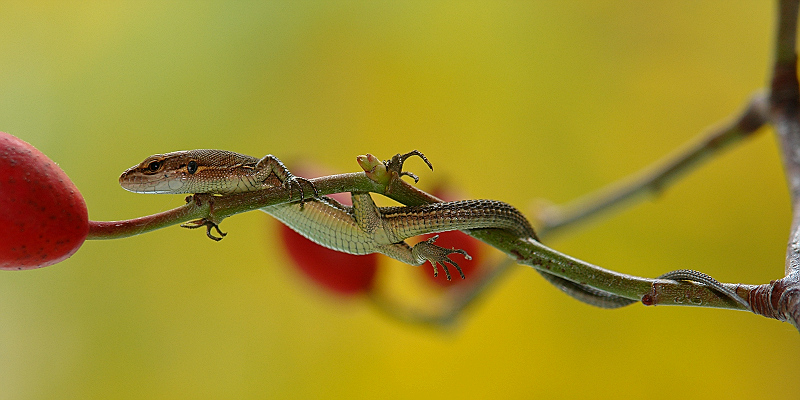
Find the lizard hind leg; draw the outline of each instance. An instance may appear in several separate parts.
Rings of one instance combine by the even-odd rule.
[[[463,272],[459,265],[447,256],[457,253],[461,254],[468,260],[473,259],[463,249],[448,249],[433,244],[438,237],[438,235],[425,241],[417,243],[413,248],[403,241],[386,245],[380,245],[376,247],[376,251],[390,257],[410,265],[416,266],[420,266],[428,262],[432,264],[434,271],[434,276],[438,276],[438,264],[442,264],[448,280],[452,279],[446,264],[452,264],[458,271],[463,279],[465,279]]]
[[[434,272],[434,276],[438,276],[438,271],[437,264],[441,264],[445,272],[447,280],[451,281],[451,276],[447,266],[448,263],[455,267],[463,280],[465,276],[459,265],[448,256],[451,254],[462,254],[468,260],[473,259],[467,252],[461,249],[448,249],[432,244],[440,237],[437,235],[427,240],[419,243],[412,247],[412,254],[416,261],[421,264],[428,260],[432,264]]]

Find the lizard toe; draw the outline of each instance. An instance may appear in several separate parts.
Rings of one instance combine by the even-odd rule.
[[[207,232],[207,236],[211,239],[215,241],[219,241],[228,234],[221,231],[218,224],[212,221],[205,218],[200,219],[194,220],[180,225],[181,227],[191,229],[196,229],[202,227],[206,227]],[[211,232],[212,229],[214,229],[221,235],[218,237],[214,236]]]

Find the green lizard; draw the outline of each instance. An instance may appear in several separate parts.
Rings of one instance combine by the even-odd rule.
[[[418,266],[430,261],[435,277],[438,273],[437,263],[442,266],[448,279],[452,279],[447,264],[455,266],[463,280],[464,275],[457,262],[449,257],[453,254],[461,254],[467,259],[472,259],[464,250],[443,248],[434,244],[438,236],[410,247],[404,240],[417,235],[454,230],[493,228],[509,231],[522,240],[539,241],[527,219],[514,207],[506,203],[493,200],[465,200],[410,207],[377,207],[368,193],[351,193],[353,206],[346,206],[329,197],[319,195],[310,180],[292,175],[280,160],[271,155],[258,158],[222,150],[188,150],[150,156],[141,163],[126,170],[119,178],[120,185],[127,190],[139,193],[201,193],[221,195],[255,191],[281,185],[291,192],[300,191],[300,201],[274,205],[260,209],[316,243],[335,250],[353,254],[381,253],[408,264]],[[566,293],[581,301],[603,308],[615,308],[630,304],[634,301],[544,272],[537,271],[547,280]],[[673,274],[675,279],[692,280],[711,286],[740,301],[737,296],[711,277],[695,271],[681,270],[679,274]],[[387,164],[368,154],[357,159],[372,180],[384,179]],[[188,228],[206,227],[208,237],[218,241],[221,237],[212,236],[211,229],[215,229],[221,236],[225,236],[216,223],[207,218],[181,225]],[[402,163],[411,156],[420,156],[432,170],[432,165],[423,154],[415,150],[409,153],[395,156],[392,162],[399,162],[398,169],[402,170]],[[303,195],[303,185],[309,186],[315,195],[307,200]],[[417,177],[408,172],[399,172],[417,181]],[[671,278],[668,273],[661,278]]]

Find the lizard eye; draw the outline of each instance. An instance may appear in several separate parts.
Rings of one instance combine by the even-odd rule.
[[[187,170],[189,174],[194,174],[197,170],[197,166],[198,168],[196,161],[192,160],[191,162],[190,160],[187,166]]]
[[[162,161],[153,161],[148,164],[147,169],[152,172],[157,172],[160,168],[162,164]]]

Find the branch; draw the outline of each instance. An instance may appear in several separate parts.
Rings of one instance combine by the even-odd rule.
[[[791,198],[793,213],[790,238],[787,250],[785,269],[785,277],[760,287],[751,294],[750,301],[754,312],[769,317],[789,322],[800,331],[800,122],[798,118],[800,107],[800,88],[797,77],[797,63],[796,42],[799,1],[795,0],[781,0],[779,4],[778,26],[775,44],[775,58],[772,75],[770,99],[770,120],[778,137]]]
[[[661,192],[678,179],[703,163],[758,131],[766,123],[768,116],[768,100],[766,94],[758,93],[753,96],[743,111],[729,122],[700,137],[696,142],[646,169],[627,182],[617,183],[562,206],[550,206],[542,209],[536,216],[540,223],[538,232],[540,236],[549,235],[580,222],[628,202],[644,198],[648,195]]]
[[[555,275],[573,282],[582,284],[635,301],[643,300],[649,305],[681,305],[737,309],[746,310],[743,305],[704,286],[686,282],[678,282],[670,280],[641,278],[608,270],[563,254],[540,243],[522,240],[505,231],[497,229],[477,229],[466,232],[472,236],[504,252],[521,264],[527,265],[543,272]],[[383,194],[401,203],[412,206],[436,202],[440,200],[406,183],[395,176]],[[724,284],[727,288],[737,292],[739,296],[746,299],[756,286],[735,284]],[[477,284],[478,291],[486,286]]]

